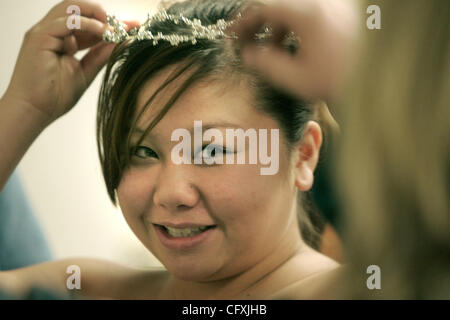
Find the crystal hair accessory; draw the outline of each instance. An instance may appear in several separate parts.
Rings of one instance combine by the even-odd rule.
[[[210,40],[221,39],[237,39],[236,34],[226,35],[225,30],[233,24],[236,20],[227,21],[220,19],[213,25],[203,26],[199,19],[190,20],[182,15],[173,15],[169,14],[164,10],[152,15],[148,13],[147,19],[140,27],[131,29],[128,33],[125,29],[125,25],[121,22],[113,15],[106,14],[106,24],[115,30],[107,30],[103,35],[103,41],[119,44],[127,40],[135,40],[139,41],[146,40],[153,40],[153,45],[157,45],[161,41],[168,41],[173,46],[177,46],[181,43],[190,42],[195,45],[199,39],[206,39]],[[190,29],[186,34],[164,34],[160,32],[153,34],[151,29],[154,22],[165,22],[170,21],[177,25],[182,23]],[[296,52],[299,46],[299,38],[291,31],[285,38],[281,44],[293,53]],[[255,41],[264,42],[271,38],[272,32],[270,26],[264,26],[263,32],[255,34]],[[237,19],[242,17],[239,12]]]

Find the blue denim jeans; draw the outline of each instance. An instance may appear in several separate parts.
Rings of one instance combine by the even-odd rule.
[[[0,270],[7,270],[14,269],[46,261],[51,260],[51,253],[37,220],[22,188],[20,179],[17,173],[13,173],[0,195]]]

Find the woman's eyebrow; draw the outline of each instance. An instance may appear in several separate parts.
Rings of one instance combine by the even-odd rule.
[[[202,123],[202,131],[205,131],[212,128],[239,128],[244,129],[239,125],[234,123],[223,121],[219,121],[221,122],[212,122]],[[133,132],[132,135],[139,134],[143,134],[145,131],[145,129],[137,127]],[[159,135],[155,134],[151,131],[148,133],[148,137],[151,138],[158,136]],[[186,129],[192,133],[193,133],[194,129],[194,124],[191,124],[193,125]],[[181,128],[176,128],[179,129]]]
[[[141,128],[135,128],[131,134],[131,137],[135,137],[140,136],[145,133],[145,129]],[[157,140],[157,137],[158,135],[151,131],[144,137],[144,140]]]
[[[213,128],[241,128],[243,127],[239,125],[234,123],[228,122],[209,122],[201,125],[203,130],[207,130]],[[191,127],[190,131],[192,132],[194,128],[195,127]]]

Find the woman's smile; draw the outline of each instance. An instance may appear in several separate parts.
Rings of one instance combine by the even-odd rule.
[[[179,228],[167,227],[163,225],[156,224],[152,224],[153,228],[157,234],[158,238],[162,245],[169,249],[178,251],[191,249],[196,248],[202,244],[206,244],[212,240],[214,233],[218,232],[217,227],[215,226],[191,227]]]

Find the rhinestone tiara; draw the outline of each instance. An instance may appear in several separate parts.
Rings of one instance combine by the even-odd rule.
[[[106,24],[114,29],[108,30],[103,34],[103,40],[107,42],[119,44],[127,40],[141,41],[144,40],[153,40],[153,45],[157,45],[161,41],[168,41],[173,46],[177,46],[181,43],[190,42],[195,45],[199,39],[215,40],[218,39],[235,39],[239,38],[233,33],[228,36],[224,31],[237,20],[226,21],[223,19],[218,20],[215,24],[203,26],[199,19],[188,19],[181,14],[177,15],[168,14],[164,9],[153,15],[147,13],[147,20],[139,27],[135,27],[127,32],[125,29],[126,25],[118,20],[114,15],[106,14]],[[170,21],[175,24],[183,24],[191,30],[184,34],[164,34],[160,32],[152,33],[152,25],[156,22],[165,22]],[[294,52],[298,49],[299,43],[298,37],[292,32],[284,38],[283,45]],[[272,34],[272,29],[268,26],[264,26],[263,31],[255,34],[255,41],[263,42],[271,38]],[[241,13],[238,13],[237,19],[242,18]]]

